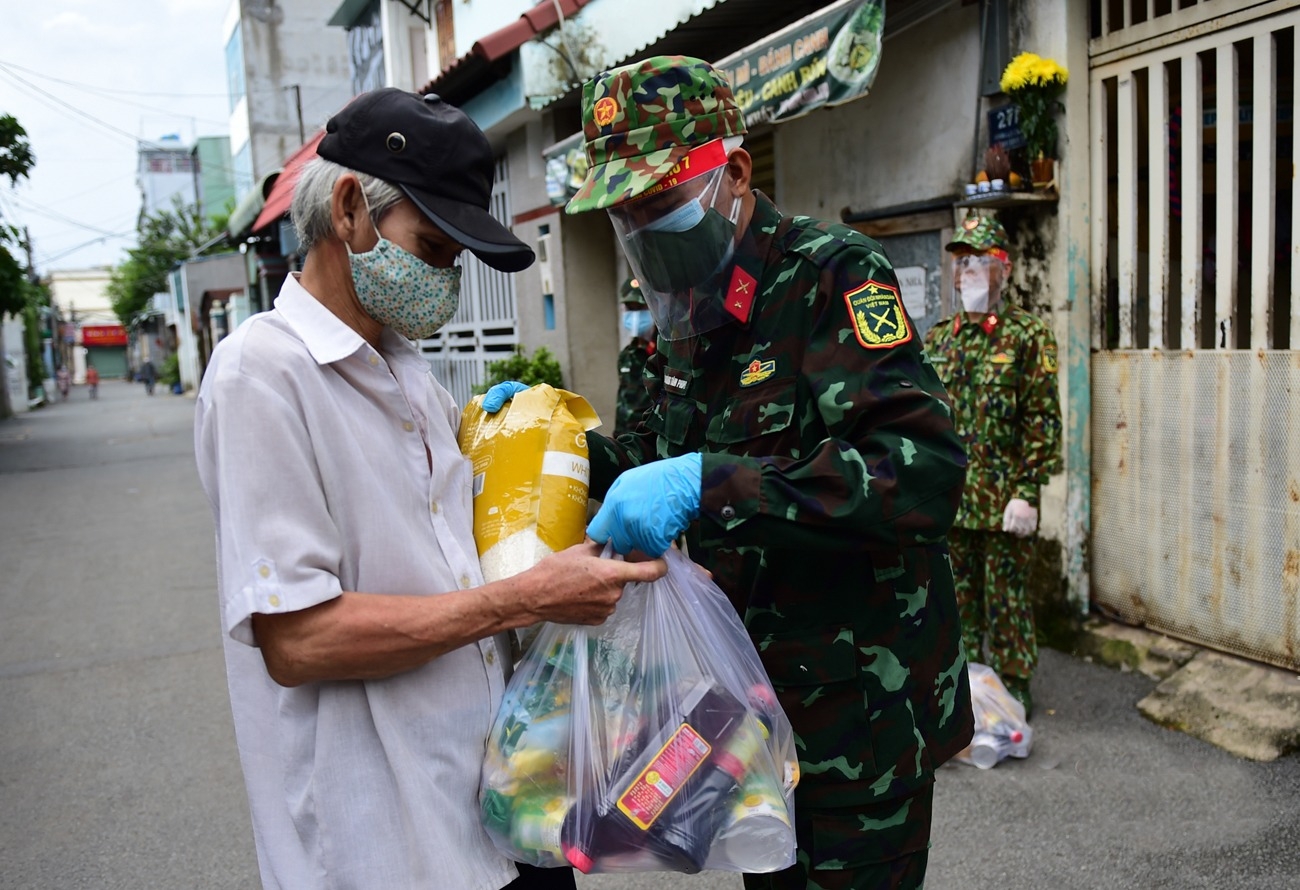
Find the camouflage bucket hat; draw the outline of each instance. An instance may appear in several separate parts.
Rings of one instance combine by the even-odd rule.
[[[647,304],[639,283],[636,278],[628,278],[621,286],[619,290],[619,302],[623,304],[631,303],[643,306]]]
[[[746,133],[743,117],[724,75],[702,60],[683,56],[659,56],[608,71],[583,86],[582,110],[588,171],[580,188],[565,208],[569,215],[609,207],[638,196],[665,178],[694,149],[724,137]]]
[[[946,250],[953,251],[963,248],[979,252],[995,250],[1001,251],[1004,257],[1010,245],[1008,236],[1004,228],[994,216],[982,216],[973,212],[968,214],[958,232],[946,246]]]

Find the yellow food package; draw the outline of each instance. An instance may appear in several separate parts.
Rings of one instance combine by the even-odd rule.
[[[586,432],[600,425],[600,419],[585,398],[541,383],[515,395],[499,412],[490,415],[482,409],[482,396],[476,397],[463,410],[459,434],[459,448],[472,462],[474,482],[474,534],[484,578],[489,582],[504,579],[532,567],[546,555],[584,541],[589,483],[589,464]]]

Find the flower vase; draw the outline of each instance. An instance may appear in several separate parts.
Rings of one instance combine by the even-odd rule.
[[[1031,160],[1031,180],[1034,190],[1044,190],[1055,185],[1055,158],[1039,157]]]

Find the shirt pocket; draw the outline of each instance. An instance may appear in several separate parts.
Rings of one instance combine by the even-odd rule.
[[[811,785],[855,782],[876,777],[876,767],[869,720],[870,707],[859,671],[852,630],[846,627],[826,630],[780,633],[757,640],[761,658],[778,698],[796,734],[802,782]]]
[[[694,401],[670,395],[656,401],[650,414],[645,417],[646,427],[675,446],[682,446],[687,440],[697,409]]]
[[[978,404],[973,406],[975,422],[985,427],[983,434],[988,440],[1004,444],[1012,442],[1016,437],[1016,422],[1019,411],[1018,401],[1021,379],[1020,367],[1013,361],[1006,363],[986,361],[975,367],[972,380],[979,395]]]
[[[751,392],[746,392],[724,403],[722,411],[710,419],[706,435],[708,441],[728,451],[744,450],[743,444],[763,437],[780,435],[793,424],[796,408],[796,384],[793,378],[771,382]],[[774,453],[765,448],[763,454]]]

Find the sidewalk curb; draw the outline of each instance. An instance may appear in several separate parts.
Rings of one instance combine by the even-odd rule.
[[[1288,671],[1208,650],[1152,632],[1093,618],[1084,624],[1076,648],[1077,655],[1122,671],[1137,671],[1160,682],[1157,688],[1136,704],[1139,711],[1153,723],[1193,736],[1245,759],[1269,762],[1300,748],[1300,676]]]

